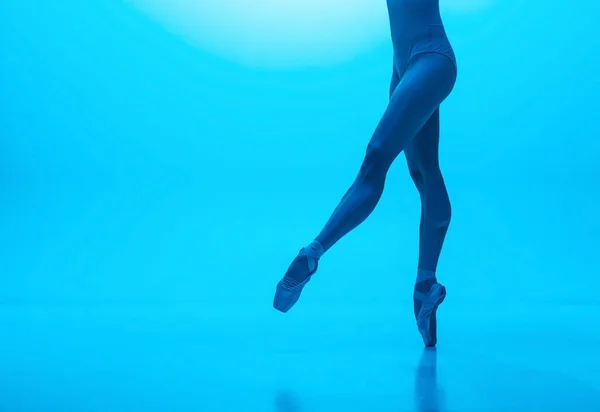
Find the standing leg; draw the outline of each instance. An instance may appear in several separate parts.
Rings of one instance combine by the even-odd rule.
[[[319,258],[345,235],[362,223],[374,210],[383,192],[387,173],[394,160],[410,142],[452,90],[455,80],[455,69],[451,62],[445,57],[438,54],[420,54],[413,59],[392,95],[389,104],[380,121],[367,147],[366,154],[358,174],[352,186],[346,194],[321,232],[310,245],[302,250],[292,263],[278,287],[274,302],[274,308],[285,312],[293,306],[299,297],[302,289],[316,271]]]
[[[439,165],[438,149],[439,145],[439,108],[434,113],[429,120],[417,135],[404,150],[409,172],[421,197],[421,210],[419,256],[418,269],[424,278],[429,274],[435,274],[444,241],[451,217],[451,206],[444,180]]]
[[[426,344],[432,347],[436,342],[436,315],[437,307],[445,297],[445,288],[437,283],[436,274],[437,266],[451,217],[451,206],[446,188],[439,165],[439,108],[434,113],[405,150],[405,154],[409,172],[421,197],[421,214],[419,244],[419,258],[414,300],[414,311]]]

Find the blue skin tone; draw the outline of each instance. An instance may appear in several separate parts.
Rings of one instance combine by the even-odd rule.
[[[395,159],[404,151],[410,174],[420,195],[421,206],[419,258],[416,291],[427,294],[436,281],[435,272],[451,217],[451,205],[439,165],[438,149],[439,145],[440,104],[446,99],[454,87],[457,74],[457,67],[454,54],[445,32],[440,15],[439,0],[387,0],[394,54],[393,71],[389,95],[389,103],[368,144],[365,156],[356,179],[346,193],[322,230],[315,239],[318,248],[306,248],[294,259],[284,278],[284,287],[279,285],[275,300],[275,307],[285,312],[295,303],[302,288],[317,269],[318,259],[344,236],[363,222],[374,210],[383,192],[387,173]],[[420,306],[415,302],[415,313],[417,317]],[[435,330],[435,309],[432,321]],[[286,299],[287,303],[276,303]]]

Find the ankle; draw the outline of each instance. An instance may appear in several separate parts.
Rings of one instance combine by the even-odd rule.
[[[436,275],[434,271],[419,269],[417,274],[417,278],[415,282],[415,291],[422,293],[428,293],[433,285],[437,283]]]
[[[307,246],[303,249],[303,253],[309,258],[318,259],[323,255],[324,251],[323,246],[316,240],[312,242]]]
[[[419,283],[425,281],[433,281],[434,283],[437,281],[436,276],[436,272],[431,270],[419,269],[418,269],[416,281],[416,283]]]

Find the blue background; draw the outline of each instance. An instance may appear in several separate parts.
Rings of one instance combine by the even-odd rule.
[[[391,44],[386,42],[355,59],[328,67],[278,70],[246,68],[208,54],[188,44],[127,4],[115,0],[43,2],[4,0],[0,3],[0,204],[0,409],[8,411],[226,410],[412,410],[420,405],[412,397],[413,363],[421,359],[420,339],[413,325],[411,294],[416,269],[419,198],[401,157],[390,172],[384,196],[373,215],[327,254],[315,279],[296,308],[284,316],[271,309],[274,286],[299,248],[312,241],[354,178],[370,136],[386,104],[391,70]],[[446,401],[428,410],[506,410],[508,402],[542,402],[547,411],[578,403],[584,411],[600,390],[593,373],[600,365],[572,345],[600,346],[598,244],[600,202],[597,160],[600,150],[597,100],[600,38],[591,31],[599,16],[593,1],[580,1],[576,9],[555,1],[542,9],[537,2],[507,1],[484,13],[452,16],[444,19],[459,62],[459,78],[453,93],[442,107],[441,161],[453,205],[453,219],[438,271],[450,294],[441,315],[440,346],[446,348]],[[538,382],[531,393],[513,381]],[[490,394],[478,387],[495,378]],[[493,341],[494,356],[483,347]],[[551,358],[556,372],[545,371]]]

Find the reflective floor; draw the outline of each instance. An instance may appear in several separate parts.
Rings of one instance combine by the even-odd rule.
[[[423,349],[409,313],[396,308],[373,305],[357,308],[331,307],[309,308],[307,303],[283,316],[267,306],[240,306],[237,311],[211,303],[168,305],[121,304],[103,305],[4,305],[0,307],[0,410],[9,412],[30,411],[252,411],[299,412],[340,411],[600,411],[600,355],[600,307],[478,307],[474,314],[450,301],[439,312],[439,342],[437,350]]]

